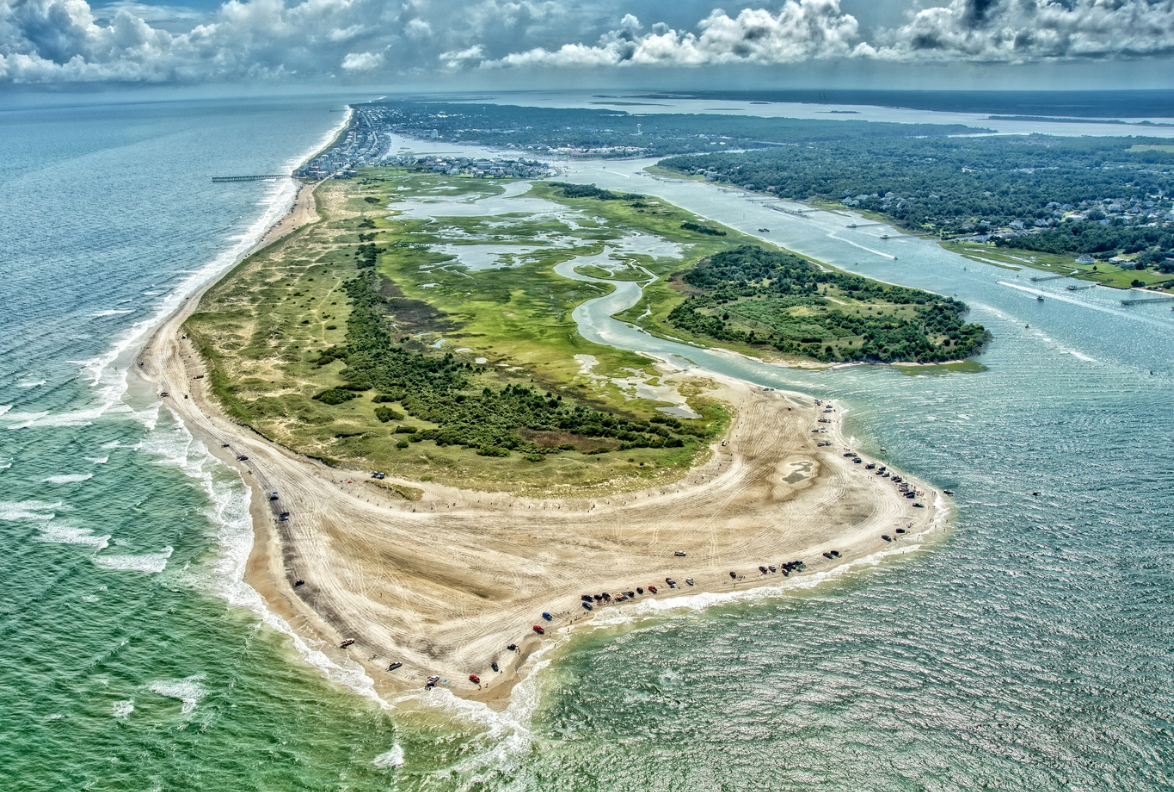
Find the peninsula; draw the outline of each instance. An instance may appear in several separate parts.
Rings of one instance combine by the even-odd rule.
[[[143,352],[141,371],[165,392],[167,404],[252,488],[255,541],[246,579],[295,630],[329,655],[361,663],[382,693],[421,688],[434,675],[456,695],[503,705],[541,646],[610,608],[648,608],[647,601],[705,592],[726,594],[818,572],[913,543],[943,518],[937,491],[856,454],[841,435],[838,406],[587,342],[575,332],[571,307],[608,292],[607,278],[652,280],[748,242],[665,203],[633,195],[611,201],[550,185],[372,168],[351,180],[330,180],[302,188],[297,204],[263,245],[159,328]],[[566,264],[604,277],[594,284],[557,275]],[[909,313],[880,294],[875,310]]]

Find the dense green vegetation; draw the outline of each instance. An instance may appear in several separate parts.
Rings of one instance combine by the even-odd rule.
[[[1138,270],[1152,268],[1163,274],[1174,274],[1174,224],[1154,225],[1127,225],[1123,223],[1103,225],[1098,222],[1073,222],[1032,234],[992,240],[996,246],[1058,254],[1090,255],[1103,259],[1115,255],[1133,255],[1129,265]]]
[[[351,392],[377,389],[380,403],[398,402],[407,414],[436,427],[412,432],[409,441],[433,440],[438,446],[455,445],[476,449],[482,456],[506,456],[511,450],[533,455],[579,450],[573,441],[550,445],[522,438],[519,429],[556,434],[561,438],[601,438],[618,442],[617,449],[685,447],[685,435],[695,434],[673,418],[658,416],[645,420],[590,409],[526,385],[512,383],[503,388],[478,387],[473,366],[450,355],[427,355],[401,347],[391,334],[377,274],[367,271],[343,284],[351,303],[344,346],[325,349],[316,361],[321,367],[341,358],[347,365],[341,374]],[[331,389],[315,398],[336,405],[335,392],[347,393],[347,389]],[[393,411],[385,407],[375,409],[380,421],[392,420]]]
[[[670,324],[695,336],[737,343],[770,346],[784,353],[806,355],[822,361],[935,362],[961,359],[979,352],[989,335],[981,325],[963,323],[964,303],[913,289],[888,285],[848,273],[824,270],[795,255],[752,246],[742,246],[713,255],[680,278],[683,283],[696,290],[668,314]]]
[[[1059,138],[1035,135],[1024,137],[985,137],[819,141],[802,146],[787,146],[747,152],[669,158],[660,163],[661,168],[798,200],[830,202],[886,217],[902,228],[944,236],[973,235],[996,246],[1072,256],[1091,255],[1103,262],[1115,257],[1129,258],[1119,266],[1174,274],[1174,206],[1169,197],[1174,185],[1174,152],[1138,144],[1138,138]]]
[[[905,228],[960,233],[1004,227],[1018,221],[1031,228],[1037,220],[1047,225],[1058,221],[1065,212],[1105,201],[1131,208],[1135,200],[1144,219],[1158,208],[1169,212],[1169,194],[1174,188],[1174,153],[1130,150],[1137,138],[1058,138],[1036,135],[1023,137],[899,138],[826,140],[746,152],[677,157],[660,162],[661,167],[687,174],[709,172],[711,179],[790,198],[833,200],[862,210],[882,212]]]
[[[569,198],[592,198],[600,200],[640,200],[643,196],[635,194],[624,194],[597,187],[593,184],[589,185],[582,185],[551,181],[548,185],[558,189],[560,195]]]
[[[794,143],[829,140],[874,140],[888,137],[943,136],[979,131],[962,125],[907,124],[849,121],[765,118],[746,116],[684,114],[637,115],[609,108],[593,109],[544,108],[419,101],[389,101],[373,103],[389,128],[400,133],[429,136],[434,129],[442,139],[524,150],[566,150],[598,156],[667,155],[752,145]]]

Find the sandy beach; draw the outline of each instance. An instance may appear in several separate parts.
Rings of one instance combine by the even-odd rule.
[[[200,292],[158,328],[142,350],[140,373],[170,395],[164,401],[214,454],[238,470],[251,489],[255,541],[245,578],[298,633],[340,661],[345,655],[363,665],[383,695],[422,687],[428,675],[441,675],[455,695],[504,706],[515,683],[527,673],[527,658],[550,638],[618,605],[601,603],[590,613],[581,606],[581,595],[646,590],[635,601],[707,592],[729,592],[782,582],[781,563],[802,559],[811,574],[895,547],[881,535],[915,537],[934,523],[936,491],[918,482],[920,509],[887,479],[842,455],[848,449],[839,433],[840,411],[825,413],[812,398],[694,371],[735,417],[726,440],[714,443],[710,459],[676,483],[618,496],[557,499],[520,498],[411,481],[398,482],[424,492],[420,500],[408,501],[371,481],[369,471],[335,469],[276,445],[223,415],[206,393],[201,357],[182,336],[182,324],[199,303]],[[271,245],[316,218],[312,186],[305,186],[292,210],[257,245]],[[545,627],[545,638],[532,631],[535,624]]]

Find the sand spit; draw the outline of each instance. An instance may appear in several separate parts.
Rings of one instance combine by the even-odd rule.
[[[514,685],[527,671],[526,659],[546,641],[614,605],[601,605],[591,614],[580,605],[580,595],[645,590],[638,600],[704,592],[728,592],[782,582],[782,572],[761,574],[759,568],[802,558],[809,572],[820,572],[894,547],[880,537],[902,528],[914,536],[931,526],[939,493],[919,483],[921,508],[897,492],[893,482],[843,456],[846,447],[838,432],[839,412],[826,413],[808,397],[702,373],[713,388],[708,395],[727,403],[735,416],[727,440],[715,443],[711,459],[677,483],[600,499],[535,499],[464,490],[422,482],[402,482],[425,493],[419,501],[396,500],[369,481],[369,472],[332,469],[273,444],[224,416],[206,394],[202,360],[181,334],[182,323],[198,303],[199,293],[159,327],[142,351],[140,373],[171,395],[164,400],[217,457],[238,469],[251,488],[255,541],[245,578],[295,630],[341,660],[345,654],[365,667],[383,695],[422,687],[430,674],[441,675],[456,695],[504,707]],[[293,210],[260,243],[271,244],[316,217],[311,187],[304,187]],[[547,629],[545,638],[531,630],[536,623]],[[841,555],[832,561],[821,555],[833,549]],[[470,673],[480,676],[481,686],[468,682]],[[390,662],[404,664],[389,674]]]

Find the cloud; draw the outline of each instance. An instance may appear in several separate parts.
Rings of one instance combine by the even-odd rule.
[[[149,5],[139,0],[119,0],[93,9],[86,0],[0,0],[0,82],[48,83],[98,81],[145,82],[192,82],[265,79],[360,80],[391,74],[537,68],[610,69],[638,66],[689,68],[734,64],[765,66],[835,60],[918,62],[922,61],[1027,63],[1039,61],[1140,58],[1174,54],[1174,0],[928,0],[941,5],[909,11],[904,24],[868,32],[834,0],[784,0],[777,6],[744,8],[733,15],[717,8],[691,27],[680,23],[701,0],[666,7],[652,0],[307,0],[229,0],[207,11],[193,5]],[[651,10],[668,12],[675,24],[642,25],[638,17]]]
[[[342,63],[342,69],[349,71],[365,71],[370,70],[382,65],[384,59],[382,53],[376,53],[366,52],[364,53],[348,53]]]
[[[1031,61],[1126,58],[1161,55],[1174,52],[1174,2],[1170,0],[955,0],[949,6],[930,8],[914,13],[906,25],[880,33],[877,57],[894,60],[957,60],[1022,63]]]
[[[635,15],[627,14],[618,28],[605,33],[595,45],[567,44],[555,50],[537,48],[481,63],[484,68],[541,66],[586,67],[642,65],[679,66],[698,66],[737,63],[781,64],[820,59],[841,58],[871,52],[860,39],[857,20],[840,9],[839,0],[787,0],[776,13],[763,9],[744,9],[734,18],[718,8],[698,24],[700,34],[672,29],[664,23],[655,24],[646,34]]]

